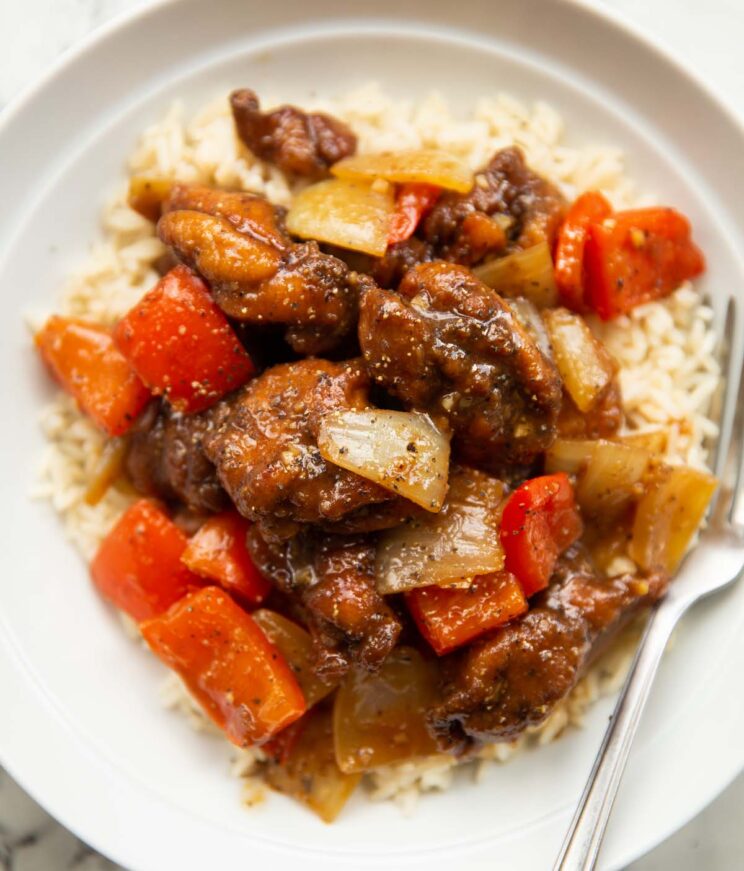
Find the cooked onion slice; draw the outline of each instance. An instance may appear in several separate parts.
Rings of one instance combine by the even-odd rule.
[[[712,475],[686,466],[669,466],[661,465],[647,486],[644,494],[638,503],[629,548],[630,557],[643,569],[651,570],[660,568],[673,575],[687,550],[701,522],[718,483]]]
[[[336,696],[334,706],[334,740],[336,761],[341,771],[347,774],[359,773],[381,766],[432,755],[438,749],[426,726],[426,713],[438,700],[438,671],[436,665],[413,648],[401,646],[394,649],[374,674],[360,668],[351,670]]]
[[[583,511],[590,515],[601,516],[606,520],[618,514],[639,496],[652,459],[651,453],[642,447],[609,440],[567,440],[557,439],[546,453],[545,466],[547,472],[561,471],[577,475],[576,498]]]
[[[362,411],[343,410],[329,413],[322,419],[318,437],[318,444],[321,454],[326,460],[371,480],[432,512],[438,512],[444,503],[447,487],[450,445],[448,439],[425,414],[371,409]]]
[[[551,341],[555,363],[564,382],[567,391],[580,411],[587,412],[595,403],[613,378],[616,369],[613,359],[599,340],[595,337],[582,317],[562,308],[546,311],[543,316]]]
[[[83,501],[90,506],[96,506],[105,495],[109,488],[120,475],[124,464],[128,448],[128,439],[122,436],[110,438],[104,445],[100,457],[95,467],[93,475],[83,496]]]
[[[504,555],[500,544],[498,531],[504,487],[501,482],[475,470],[463,470],[451,474],[447,501],[440,513],[411,521],[383,534],[378,547],[376,569],[378,590],[383,594],[396,593],[433,584],[467,586],[475,576],[501,570],[504,564]]]
[[[663,429],[651,429],[624,433],[616,439],[622,443],[627,444],[632,446],[644,448],[653,454],[658,454],[663,455],[667,448],[668,436],[668,432]]]
[[[554,277],[552,257],[548,243],[544,241],[526,249],[492,260],[473,269],[474,274],[483,282],[507,298],[522,296],[529,300],[540,309],[556,305],[558,299],[558,295]]]
[[[547,329],[539,310],[531,301],[524,297],[509,298],[508,305],[514,313],[517,319],[531,337],[545,357],[553,361],[553,351]]]
[[[147,219],[156,222],[161,214],[162,204],[169,195],[174,183],[169,179],[160,177],[134,176],[130,180],[128,196],[128,203],[131,208]]]
[[[465,162],[449,153],[433,149],[420,149],[353,156],[343,159],[332,166],[331,173],[340,178],[372,180],[378,178],[397,183],[414,182],[425,183],[464,193],[470,191],[473,186],[473,173]]]
[[[311,239],[382,257],[387,247],[390,220],[394,210],[394,195],[390,185],[374,185],[342,179],[331,179],[307,187],[295,197],[289,209],[286,220],[286,226],[291,233],[302,238]]]

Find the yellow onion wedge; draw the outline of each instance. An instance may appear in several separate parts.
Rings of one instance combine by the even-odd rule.
[[[328,824],[334,821],[350,797],[361,778],[361,774],[345,773],[339,769],[335,757],[332,708],[324,705],[310,711],[299,721],[289,726],[288,730],[299,731],[299,736],[294,740],[290,737],[288,744],[289,750],[282,762],[270,761],[266,769],[266,780],[272,788],[303,803]],[[283,732],[273,740],[281,745]]]
[[[434,149],[418,149],[384,153],[357,155],[346,158],[333,165],[331,172],[339,178],[371,181],[378,178],[397,183],[415,182],[428,184],[463,193],[470,191],[474,180],[473,172],[463,160],[447,152]]]
[[[609,385],[616,371],[616,366],[610,354],[593,334],[582,317],[563,308],[558,308],[545,311],[543,316],[550,338],[553,351],[553,357],[566,389],[579,410],[585,413],[589,411]]]
[[[360,668],[352,669],[337,693],[334,706],[334,737],[336,761],[341,771],[350,774],[363,772],[381,766],[432,755],[438,749],[426,725],[426,713],[438,700],[438,675],[436,665],[413,648],[397,647],[374,674]]]
[[[318,444],[321,454],[326,460],[371,480],[432,512],[440,511],[446,495],[450,450],[449,439],[434,424],[427,414],[370,409],[361,411],[343,410],[329,413],[322,419],[318,436]]]
[[[717,479],[707,473],[685,466],[672,466],[662,465],[656,471],[637,506],[629,549],[630,557],[642,568],[648,570],[661,569],[671,573],[675,571],[691,542],[702,520],[708,505],[718,485]]]
[[[377,256],[383,256],[387,247],[390,221],[394,208],[394,195],[391,186],[370,184],[343,179],[330,179],[307,187],[294,198],[286,217],[286,225],[290,233],[305,239],[312,239]]]
[[[618,513],[641,495],[644,482],[649,470],[652,455],[645,448],[607,440],[567,440],[557,439],[546,453],[545,468],[550,473],[561,471],[578,476],[575,490],[577,502],[585,513],[606,518]]]
[[[557,305],[558,295],[554,277],[552,257],[548,243],[544,241],[533,246],[487,262],[474,268],[473,272],[481,281],[507,298],[524,297],[540,309]]]
[[[417,518],[383,534],[379,542],[376,561],[377,589],[383,594],[396,593],[433,584],[469,586],[475,576],[501,570],[505,563],[499,537],[499,525],[505,488],[499,480],[467,468],[450,474],[449,490],[446,502],[439,514]]]

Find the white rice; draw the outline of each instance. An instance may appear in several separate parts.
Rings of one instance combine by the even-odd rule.
[[[324,109],[347,121],[359,136],[361,152],[435,146],[461,155],[475,169],[487,162],[496,149],[513,144],[521,145],[532,168],[561,186],[569,199],[588,189],[601,189],[617,208],[642,203],[623,173],[623,156],[617,148],[597,144],[574,149],[563,144],[563,120],[543,102],[528,107],[503,94],[478,100],[468,118],[456,117],[442,97],[434,93],[420,103],[390,99],[374,83],[334,100],[316,101],[310,108]],[[668,460],[706,466],[705,441],[716,436],[716,424],[706,416],[721,374],[713,352],[712,312],[687,285],[666,299],[637,309],[629,316],[593,327],[618,360],[628,429],[638,430],[665,427],[668,431]],[[129,173],[159,176],[263,193],[274,202],[287,205],[293,195],[281,172],[255,159],[237,139],[226,98],[221,96],[189,121],[178,104],[145,132],[129,163]],[[62,393],[43,413],[41,423],[48,442],[35,494],[50,501],[62,519],[65,533],[87,561],[113,523],[134,497],[125,487],[112,487],[98,506],[87,506],[82,498],[103,449],[105,439]],[[153,263],[165,250],[154,234],[153,226],[126,206],[127,183],[124,179],[103,212],[104,239],[68,283],[53,310],[109,324],[129,309],[158,279]],[[631,659],[637,633],[631,628],[595,666],[541,726],[513,743],[488,746],[473,769],[477,777],[489,763],[504,763],[528,745],[552,742],[568,725],[580,725],[586,709],[600,696],[618,690]],[[370,794],[373,799],[395,799],[410,809],[419,792],[446,789],[452,781],[456,762],[448,755],[381,768],[367,777]],[[177,679],[171,676],[164,689],[163,702],[184,714],[195,728],[217,732]],[[264,757],[260,750],[245,750],[233,755],[232,772],[247,781],[246,803],[253,803],[263,795],[256,776]]]

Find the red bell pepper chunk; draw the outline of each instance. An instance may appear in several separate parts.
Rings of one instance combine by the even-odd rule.
[[[554,271],[556,284],[560,295],[562,304],[576,311],[586,311],[584,297],[585,278],[584,261],[584,252],[590,224],[600,222],[612,214],[612,207],[603,195],[595,190],[580,195],[569,209],[558,232],[554,258]]]
[[[251,524],[235,511],[226,511],[207,520],[190,540],[182,556],[183,563],[196,574],[214,581],[249,605],[259,605],[271,591],[271,583],[263,577],[255,565],[246,547],[246,535]]]
[[[116,346],[108,329],[79,320],[52,316],[35,336],[35,342],[43,359],[64,389],[73,396],[82,410],[111,437],[121,435],[127,431],[150,399],[150,393]]]
[[[557,473],[528,480],[515,490],[506,501],[501,520],[500,538],[505,554],[505,567],[518,578],[527,598],[547,586],[558,556],[575,541],[579,538],[583,530],[581,518],[575,503],[572,485],[566,473]]]
[[[178,673],[194,697],[233,743],[241,747],[264,742],[302,716],[306,709],[303,694],[288,664],[251,617],[224,591],[217,587],[207,587],[189,594],[161,616],[141,624],[142,634],[152,651],[167,665]]]
[[[415,589],[406,594],[406,603],[420,631],[438,655],[442,655],[519,616],[527,611],[528,604],[519,581],[509,572],[504,571],[476,577],[469,588],[434,586]]]
[[[159,615],[193,588],[202,584],[201,580],[184,565],[181,558],[187,544],[187,537],[164,513],[157,505],[143,498],[129,508],[102,542],[91,564],[91,572],[94,583],[105,598],[138,621]]]
[[[204,282],[184,266],[177,266],[165,275],[115,327],[114,338],[121,351],[154,394],[165,396],[176,410],[191,413],[206,409],[227,393],[239,387],[253,375],[255,369],[252,362],[220,308],[214,303]]]
[[[405,183],[399,187],[396,197],[395,210],[391,219],[388,241],[389,246],[405,240],[412,236],[423,216],[434,206],[441,192],[441,188],[425,183]]]
[[[647,208],[616,213],[612,218],[590,225],[585,250],[586,298],[589,304],[604,321],[628,312],[635,306],[667,296],[683,281],[698,276],[705,268],[704,255],[692,241],[690,223],[682,214],[670,208]]]

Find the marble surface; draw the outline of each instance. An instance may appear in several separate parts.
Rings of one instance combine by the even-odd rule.
[[[662,40],[714,88],[744,120],[744,56],[740,50],[744,31],[744,0],[683,0],[605,0],[605,4],[623,13]],[[60,53],[112,17],[147,4],[148,0],[23,0],[0,0],[0,34],[5,35],[0,71],[0,108],[49,66]],[[0,870],[5,871],[114,871],[119,867],[92,851],[50,817],[0,769]],[[634,863],[627,871],[731,871],[744,867],[744,779],[743,775],[700,815],[648,855]]]

